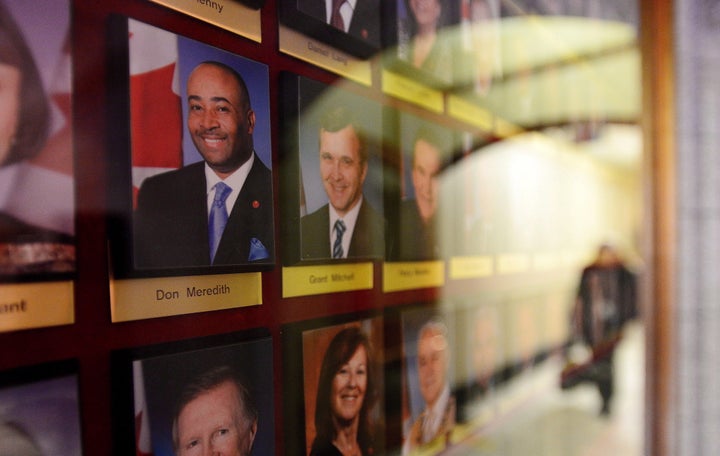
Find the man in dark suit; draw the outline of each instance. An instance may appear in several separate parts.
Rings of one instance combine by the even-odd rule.
[[[413,144],[411,177],[415,198],[403,201],[400,208],[399,231],[399,238],[396,244],[399,251],[399,259],[407,261],[415,261],[437,259],[440,255],[439,240],[437,236],[437,213],[439,201],[439,188],[438,175],[442,168],[442,151],[444,146],[438,134],[429,128],[423,127],[417,131]]]
[[[204,161],[146,179],[139,190],[134,222],[135,264],[138,268],[249,264],[273,262],[273,209],[271,172],[261,161],[254,150],[252,135],[255,123],[255,114],[251,107],[247,86],[241,76],[233,69],[219,62],[203,62],[190,73],[187,86],[188,106],[187,126],[193,142]]]
[[[298,0],[298,9],[353,36],[375,46],[380,46],[380,5],[379,0]]]
[[[327,112],[321,121],[319,145],[320,174],[329,203],[301,219],[301,247],[303,259],[336,259],[358,257],[381,257],[384,252],[384,220],[363,197],[362,188],[368,169],[368,156],[364,138],[361,130],[346,107],[338,107]]]

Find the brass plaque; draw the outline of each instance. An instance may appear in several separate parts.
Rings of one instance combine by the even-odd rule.
[[[510,274],[526,272],[530,269],[530,256],[525,254],[502,254],[497,256],[497,272],[500,274]]]
[[[332,265],[282,267],[283,282],[282,289],[283,297],[296,297],[347,291],[353,291],[373,288],[373,263],[340,264]]]
[[[256,305],[262,304],[262,284],[261,273],[211,275],[201,276],[111,280],[110,285],[112,321],[119,322],[234,308]]]
[[[445,283],[445,263],[442,261],[425,261],[423,262],[386,263],[383,266],[383,292],[389,292],[443,286]]]
[[[64,281],[60,282],[7,284],[0,285],[0,332],[62,325],[74,323],[74,298],[73,294],[74,286],[73,281]]]
[[[349,79],[366,86],[371,86],[372,82],[371,66],[369,61],[359,59],[351,55],[283,26],[279,25],[279,45],[280,51]]]
[[[254,10],[232,0],[150,0],[152,1],[230,31],[257,42],[261,42],[261,19],[260,10]]]
[[[478,278],[491,276],[494,272],[494,261],[492,256],[465,256],[463,257],[453,257],[450,261],[450,278],[455,280],[460,279]]]
[[[561,265],[561,258],[558,254],[550,253],[544,253],[542,254],[537,254],[533,255],[533,269],[539,271],[546,271],[556,269]]]
[[[454,95],[448,96],[448,114],[460,120],[476,126],[484,130],[492,131],[494,118],[491,112],[461,97]]]
[[[412,103],[438,113],[442,113],[444,108],[443,95],[441,91],[435,90],[421,84],[409,78],[404,77],[389,71],[385,70],[382,73],[382,89],[384,93]]]

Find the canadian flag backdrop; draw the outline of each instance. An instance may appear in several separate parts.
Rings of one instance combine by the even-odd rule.
[[[145,390],[142,363],[136,360],[133,364],[133,394],[134,398],[135,430],[136,456],[153,456],[151,433],[150,432],[150,419],[148,414],[148,410]]]
[[[130,104],[131,120],[132,178],[133,188],[135,193],[145,178],[182,166],[182,117],[178,78],[178,49],[177,36],[171,33],[137,21],[129,20]]]

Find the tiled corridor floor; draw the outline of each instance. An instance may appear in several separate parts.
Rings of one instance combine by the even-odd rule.
[[[483,433],[455,447],[446,453],[450,455],[527,456],[641,456],[643,452],[644,347],[644,335],[640,324],[628,327],[622,343],[616,353],[616,391],[610,417],[599,417],[600,400],[597,390],[591,385],[580,385],[568,391],[564,391],[552,386],[560,368],[560,361],[551,360],[544,366],[542,375],[548,375],[547,387]]]

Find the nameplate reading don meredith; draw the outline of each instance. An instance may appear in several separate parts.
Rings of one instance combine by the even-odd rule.
[[[261,273],[247,273],[200,276],[113,280],[110,284],[112,322],[119,322],[226,309],[262,304],[262,296]]]
[[[72,281],[20,284],[6,284],[0,285],[0,332],[62,325],[74,323],[74,306],[73,291],[74,287]]]
[[[296,297],[347,291],[353,291],[373,288],[373,262],[363,263],[311,266],[282,267],[283,279],[283,297]]]
[[[235,33],[257,42],[261,42],[261,26],[260,11],[249,8],[234,0],[150,0],[152,1]]]
[[[362,60],[319,41],[315,40],[284,26],[279,26],[279,45],[280,51],[307,62],[315,65],[369,87],[372,83],[371,65],[368,61]]]
[[[419,262],[384,263],[383,268],[383,292],[390,292],[433,287],[439,287],[445,285],[445,265],[444,261],[425,261]]]

